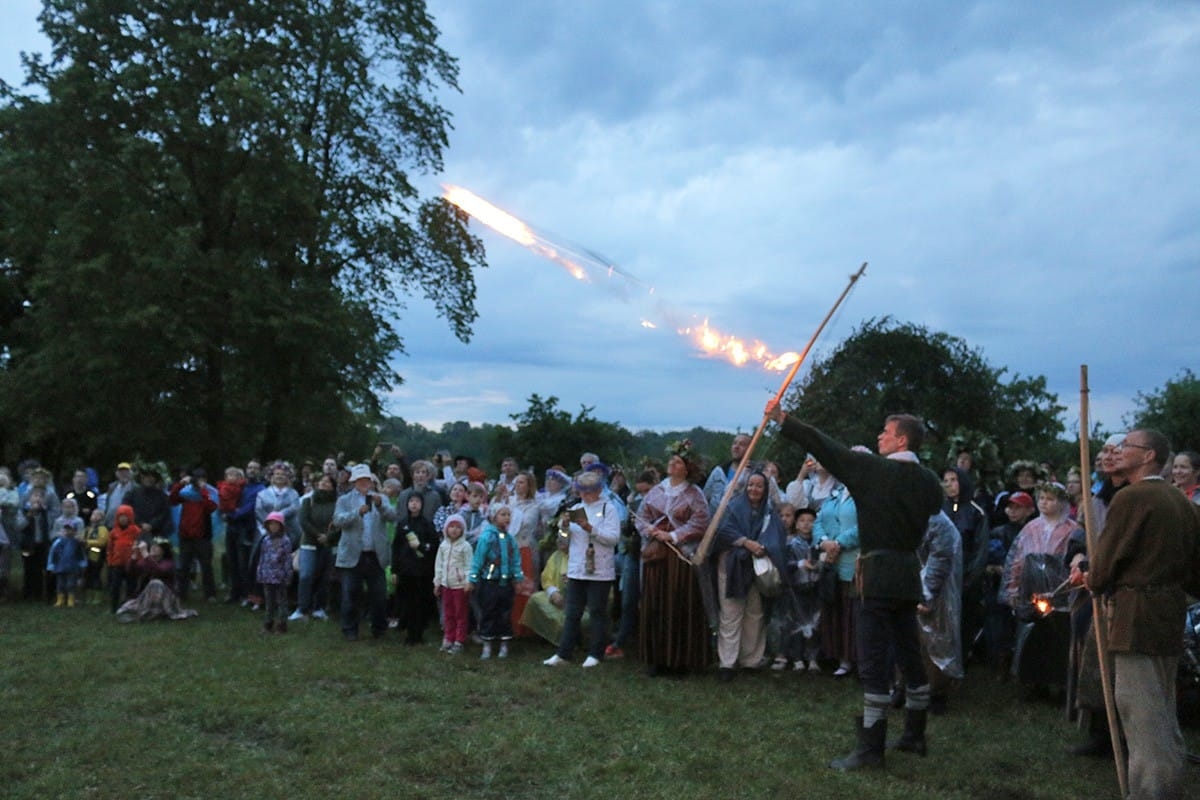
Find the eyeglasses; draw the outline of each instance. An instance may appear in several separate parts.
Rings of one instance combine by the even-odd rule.
[[[1116,445],[1116,450],[1122,450],[1126,448],[1134,448],[1148,450],[1152,450],[1152,447],[1129,442],[1122,442]]]

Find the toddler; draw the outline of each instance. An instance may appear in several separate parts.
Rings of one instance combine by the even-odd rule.
[[[274,510],[265,517],[264,524],[266,534],[260,544],[260,553],[257,572],[257,580],[263,586],[266,617],[263,626],[265,632],[277,631],[284,634],[287,630],[287,592],[293,574],[290,539],[285,535],[286,518],[283,513]]]
[[[473,551],[469,542],[464,538],[465,520],[460,514],[452,514],[447,518],[444,531],[445,537],[439,546],[435,559],[434,594],[441,599],[442,606],[444,635],[441,650],[456,655],[462,652],[467,635],[469,618],[467,598],[468,576],[472,566]]]
[[[47,561],[47,571],[55,575],[57,598],[55,607],[73,607],[80,577],[87,566],[87,560],[82,543],[76,537],[77,522],[71,518],[63,522],[59,533],[51,544]]]

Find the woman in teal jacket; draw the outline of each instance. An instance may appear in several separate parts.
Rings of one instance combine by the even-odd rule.
[[[854,501],[845,486],[839,483],[818,510],[813,531],[813,540],[821,552],[821,559],[837,570],[837,590],[832,597],[825,598],[821,615],[821,648],[826,657],[839,659],[839,664],[834,676],[845,676],[854,670],[857,659],[855,619],[859,600],[854,579],[859,550],[857,513]]]

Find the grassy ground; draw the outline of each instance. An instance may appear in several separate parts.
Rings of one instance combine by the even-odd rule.
[[[542,642],[520,641],[507,661],[480,662],[477,646],[458,658],[440,654],[434,644],[404,648],[396,637],[345,644],[334,621],[294,624],[287,635],[261,635],[258,615],[228,606],[201,605],[199,619],[120,625],[100,605],[65,610],[10,602],[0,607],[0,786],[5,798],[424,798],[869,798],[879,800],[1114,798],[1118,795],[1112,762],[1066,757],[1062,750],[1077,734],[1056,705],[1020,701],[1017,688],[982,669],[961,689],[949,714],[930,720],[930,757],[889,754],[887,771],[839,775],[824,765],[851,745],[851,719],[862,699],[855,683],[825,675],[763,673],[720,686],[712,675],[649,679],[632,660],[608,662],[593,671],[539,665],[552,649]],[[1187,736],[1194,752],[1200,739],[1192,729]]]

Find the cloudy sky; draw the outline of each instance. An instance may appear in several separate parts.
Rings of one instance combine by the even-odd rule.
[[[408,353],[396,365],[406,381],[391,394],[390,411],[435,429],[448,421],[507,423],[533,392],[635,430],[692,427],[753,430],[782,375],[707,357],[671,328],[694,319],[778,352],[801,349],[862,261],[870,266],[814,350],[825,355],[866,319],[888,314],[963,338],[995,366],[1046,377],[1075,426],[1078,412],[1080,364],[1089,364],[1092,420],[1115,430],[1135,400],[1200,361],[1197,314],[1200,298],[1200,6],[1191,2],[1015,2],[819,3],[805,0],[601,2],[429,0],[446,49],[459,59],[461,94],[444,93],[455,122],[443,175],[427,177],[429,193],[445,182],[469,189],[536,227],[545,237],[599,253],[620,271],[581,283],[550,261],[480,226],[490,266],[478,276],[478,319],[470,344],[460,344],[426,306],[414,300],[400,322]],[[0,13],[0,78],[19,81],[17,51],[44,49],[35,24],[37,0],[6,0]]]

